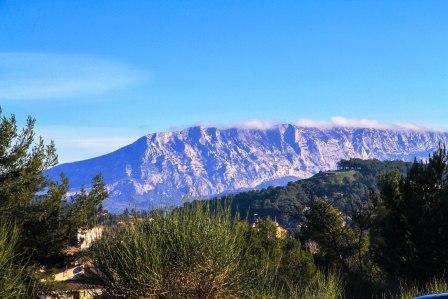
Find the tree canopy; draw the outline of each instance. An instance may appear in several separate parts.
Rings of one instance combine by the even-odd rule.
[[[82,191],[71,198],[67,197],[69,182],[67,178],[61,174],[60,182],[52,181],[45,176],[45,170],[57,164],[57,157],[54,142],[47,143],[40,137],[36,138],[34,131],[35,120],[29,116],[23,129],[19,129],[14,114],[8,117],[3,115],[0,109],[0,219],[6,225],[17,227],[19,235],[15,249],[23,255],[27,256],[31,264],[46,265],[52,265],[64,262],[63,248],[72,244],[76,238],[77,229],[92,226],[96,220],[101,209],[101,202],[108,196],[101,176],[94,177],[91,191]]]

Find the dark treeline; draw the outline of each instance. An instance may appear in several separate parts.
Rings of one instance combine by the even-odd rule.
[[[318,249],[315,255],[316,262],[324,267],[337,266],[346,277],[348,294],[359,296],[369,290],[372,295],[388,292],[395,293],[399,291],[400,286],[407,285],[422,287],[435,279],[446,280],[446,275],[448,256],[448,191],[447,168],[448,156],[445,147],[440,147],[426,162],[414,161],[406,176],[396,171],[381,174],[378,183],[378,192],[371,190],[368,201],[357,203],[348,213],[344,213],[323,199],[314,199],[305,214],[305,221],[300,231],[302,240],[318,243]]]

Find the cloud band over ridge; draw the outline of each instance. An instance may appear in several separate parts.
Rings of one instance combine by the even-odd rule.
[[[329,118],[329,120],[315,120],[302,118],[288,123],[299,127],[329,129],[337,127],[354,128],[366,128],[390,130],[402,130],[425,131],[433,131],[437,132],[444,131],[447,129],[427,127],[411,123],[398,122],[396,123],[383,122],[369,119],[354,119],[338,116]],[[215,126],[221,128],[230,128],[253,129],[269,129],[282,124],[288,124],[283,122],[259,119],[250,119],[250,120],[232,123],[224,125],[221,124],[215,125],[208,123],[200,124],[206,126]]]

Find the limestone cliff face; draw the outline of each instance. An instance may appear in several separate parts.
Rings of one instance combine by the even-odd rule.
[[[318,128],[301,127],[285,124],[266,129],[229,128],[225,129],[198,126],[175,132],[154,133],[143,137],[131,144],[109,154],[87,160],[59,165],[47,171],[48,176],[55,178],[63,171],[69,178],[73,192],[83,185],[88,186],[91,178],[99,172],[103,173],[110,195],[104,206],[113,211],[120,211],[126,207],[147,208],[180,204],[183,196],[204,198],[219,194],[283,184],[289,181],[308,177],[322,170],[334,169],[339,160],[355,157],[364,158],[411,160],[415,158],[424,158],[440,144],[448,142],[448,133],[427,131],[337,127],[324,129]]]

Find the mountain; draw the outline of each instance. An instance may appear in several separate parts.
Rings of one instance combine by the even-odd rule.
[[[290,181],[308,177],[322,170],[336,169],[338,160],[352,158],[410,161],[415,158],[424,158],[440,144],[448,142],[448,133],[428,131],[397,129],[353,128],[341,127],[323,128],[300,127],[283,123],[267,129],[247,128],[220,128],[198,126],[175,132],[154,133],[142,137],[133,143],[106,155],[78,162],[62,164],[47,171],[49,178],[57,179],[61,171],[69,177],[72,191],[78,190],[82,185],[88,186],[91,178],[100,171],[103,175],[111,197],[105,202],[105,207],[116,212],[128,207],[141,209],[180,204],[186,194],[190,197],[207,197],[276,185],[283,185]]]

